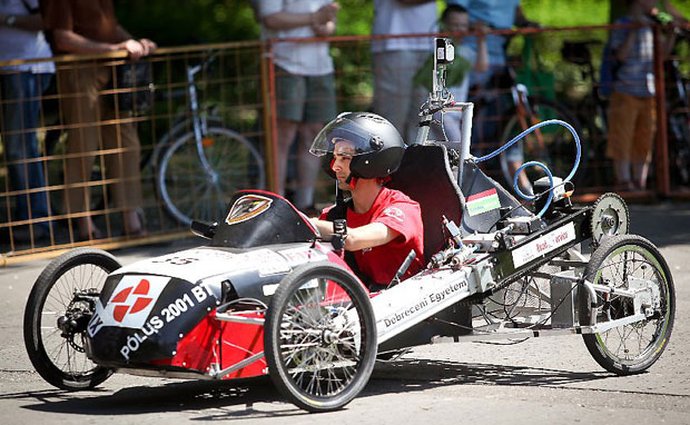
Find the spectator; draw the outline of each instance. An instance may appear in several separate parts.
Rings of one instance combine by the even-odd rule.
[[[314,204],[314,191],[320,167],[319,159],[309,154],[309,146],[324,124],[332,119],[336,113],[334,70],[333,62],[329,52],[329,42],[279,42],[272,45],[273,60],[276,65],[276,98],[278,149],[278,163],[277,192],[284,195],[290,146],[298,138],[297,155],[297,186],[293,201],[297,208],[305,211],[312,211]],[[328,0],[305,0],[299,1],[277,0],[262,0],[259,4],[263,38],[272,39],[327,36],[335,33],[338,4]]]
[[[506,64],[506,37],[501,35],[489,34],[486,38],[489,65],[487,71],[483,72],[472,73],[470,79],[470,85],[475,97],[479,96],[485,98],[485,103],[491,112],[487,116],[501,116],[503,111],[512,103],[504,98],[500,92],[500,87],[494,87],[498,78],[507,73]],[[495,30],[510,29],[514,26],[522,27],[538,25],[526,19],[522,11],[519,0],[448,0],[448,4],[455,4],[463,6],[469,13],[471,23],[480,22]],[[475,126],[476,130],[481,132],[483,137],[475,137],[481,141],[495,143],[499,138],[497,123],[495,119]],[[524,163],[524,157],[521,144],[519,143],[508,149],[505,153],[511,175]],[[479,50],[477,39],[473,37],[469,37],[466,42],[468,59],[472,62],[477,55]],[[523,172],[518,181],[523,192],[531,193],[531,186],[526,176]]]
[[[656,124],[655,82],[653,62],[654,47],[653,42],[652,21],[649,15],[656,5],[656,0],[630,0],[627,15],[618,19],[615,23],[637,23],[645,26],[635,29],[618,29],[611,32],[610,44],[616,63],[613,84],[613,92],[610,99],[608,115],[608,137],[606,154],[613,162],[617,186],[619,190],[645,190],[651,159],[652,147]],[[664,54],[668,55],[673,44],[674,36],[667,38],[666,50]]]
[[[462,37],[454,38],[454,44],[458,53],[452,64],[448,65],[446,81],[447,87],[456,102],[467,102],[471,71],[484,72],[488,69],[488,56],[486,39],[482,34],[486,33],[486,28],[482,23],[478,23],[476,30],[481,34],[477,41],[478,51],[477,55],[470,55],[466,46],[462,45]],[[441,16],[442,31],[453,33],[466,33],[470,31],[468,11],[463,7],[458,5],[448,5]],[[460,141],[461,114],[456,112],[449,112],[435,118],[442,124],[442,134],[433,137],[442,137],[451,141]],[[432,90],[432,76],[434,64],[434,56],[432,52],[425,63],[415,76],[415,84],[422,90],[424,95]],[[469,62],[468,57],[476,59],[473,64]]]
[[[397,37],[396,38],[374,39],[372,43],[374,82],[374,93],[373,108],[374,112],[388,119],[404,137],[407,143],[414,142],[416,129],[419,119],[418,115],[420,106],[424,99],[415,95],[414,77],[427,58],[429,53],[433,51],[433,37]],[[437,32],[437,6],[435,0],[374,0],[374,20],[372,32],[374,36],[432,33]]]
[[[35,160],[41,156],[35,130],[39,126],[40,96],[51,80],[55,68],[51,61],[5,67],[0,70],[0,105],[2,117],[0,121],[2,137],[9,175],[9,189],[19,193],[15,198],[15,204],[10,216],[12,221],[34,220],[49,216],[48,199],[45,190],[28,194],[29,190],[45,187],[45,178],[42,163]],[[38,9],[38,0],[5,0],[0,3],[0,56],[0,60],[23,59],[30,59],[53,56],[42,32],[42,21]],[[15,227],[12,232],[12,240],[17,242],[36,241],[50,237],[49,221],[42,221],[30,226]]]
[[[117,153],[105,155],[106,177],[113,180],[111,194],[115,206],[123,210],[124,235],[137,236],[145,234],[141,209],[142,201],[140,168],[140,145],[135,126],[131,123],[123,123],[100,125],[102,121],[116,120],[120,119],[111,105],[99,96],[99,91],[106,87],[111,79],[112,69],[108,67],[69,63],[58,70],[58,85],[65,124],[69,125],[67,155],[73,155],[66,159],[65,181],[67,188],[67,214],[87,213],[76,219],[79,239],[97,239],[103,237],[88,210],[91,189],[82,183],[89,181],[96,151],[103,149],[116,149]],[[152,53],[156,47],[155,43],[147,39],[136,40],[117,23],[112,0],[41,0],[41,10],[45,26],[55,53],[94,54],[118,51],[126,52],[132,60],[137,60]]]

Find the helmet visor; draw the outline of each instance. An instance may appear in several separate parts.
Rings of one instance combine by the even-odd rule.
[[[380,138],[372,134],[360,125],[349,118],[339,117],[332,121],[323,128],[316,137],[310,149],[311,154],[320,157],[329,154],[340,154],[354,156],[370,153],[381,149],[382,143]]]

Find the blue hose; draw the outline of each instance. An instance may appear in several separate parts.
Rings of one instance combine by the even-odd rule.
[[[509,141],[491,153],[475,159],[475,163],[479,163],[494,158],[502,153],[510,147],[529,134],[542,127],[549,125],[559,125],[565,127],[573,135],[576,145],[576,157],[573,167],[568,175],[562,182],[571,181],[579,166],[581,158],[581,144],[579,136],[573,127],[569,124],[561,120],[553,119],[538,123],[525,130]],[[542,168],[549,178],[550,184],[549,194],[546,202],[544,206],[537,216],[542,217],[552,202],[554,185],[553,180],[553,175],[546,165],[537,161],[530,161],[517,168],[513,181],[514,189],[517,195],[523,199],[528,200],[535,200],[537,196],[524,194],[520,189],[518,183],[518,176],[526,167],[535,166]]]

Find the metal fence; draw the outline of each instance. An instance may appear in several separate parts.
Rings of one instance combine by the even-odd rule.
[[[58,71],[39,99],[0,98],[3,113],[35,101],[40,105],[36,127],[1,125],[0,202],[0,254],[5,264],[78,246],[93,245],[110,248],[185,237],[190,218],[212,221],[221,219],[228,199],[236,189],[256,187],[276,188],[277,149],[275,80],[282,72],[272,63],[271,43],[258,41],[158,49],[156,54],[134,63],[119,55],[53,57]],[[507,53],[512,74],[494,80],[489,88],[470,95],[476,103],[474,129],[482,130],[473,137],[473,151],[482,152],[503,142],[525,126],[516,110],[515,89],[522,84],[528,89],[530,105],[538,110],[541,118],[562,118],[574,124],[583,137],[583,167],[576,178],[580,199],[589,201],[613,186],[611,162],[606,157],[606,99],[597,95],[602,54],[611,26],[499,32],[510,37]],[[656,55],[657,129],[649,191],[625,194],[630,200],[683,196],[687,188],[687,170],[678,169],[677,156],[690,144],[687,102],[686,83],[688,51],[687,41],[680,41],[673,62]],[[373,97],[371,37],[330,37],[330,51],[334,59],[338,111],[371,110]],[[544,156],[565,168],[574,154],[565,135],[553,131],[541,133],[541,140],[525,141],[525,156]],[[30,135],[37,135],[38,156],[20,158],[8,154],[7,143],[26,143]],[[317,182],[316,204],[330,203],[332,183],[324,174]],[[128,232],[123,217],[132,210],[145,222],[146,233]],[[38,165],[46,180],[26,187],[17,184],[17,175],[26,177]],[[287,196],[291,195],[295,173],[293,148],[289,157]],[[92,219],[100,233],[83,233],[79,220]],[[31,206],[42,196],[47,197],[48,213],[42,214]],[[500,163],[488,164],[487,172],[502,180]],[[488,107],[485,96],[490,92],[500,102]],[[18,212],[24,204],[28,217]],[[0,63],[1,67],[22,61]],[[294,40],[307,43],[321,40]]]

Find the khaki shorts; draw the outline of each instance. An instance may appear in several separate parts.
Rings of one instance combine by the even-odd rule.
[[[314,123],[326,123],[336,117],[335,85],[333,73],[321,76],[302,76],[290,74],[282,68],[276,67],[276,84],[277,114],[279,118],[297,122]]]
[[[608,115],[608,138],[606,154],[609,158],[616,160],[627,160],[633,162],[643,162],[649,160],[652,150],[654,137],[656,129],[655,97],[644,98],[627,95],[622,93],[614,92],[611,97]]]

